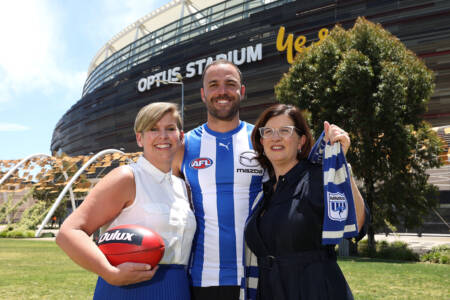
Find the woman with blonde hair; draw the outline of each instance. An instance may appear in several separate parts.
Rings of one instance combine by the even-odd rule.
[[[97,183],[80,206],[63,223],[56,239],[57,244],[65,251],[72,260],[84,268],[99,275],[93,299],[160,299],[181,300],[190,299],[189,284],[186,269],[190,254],[192,240],[196,227],[195,218],[190,208],[185,184],[183,180],[171,174],[171,164],[175,154],[182,144],[184,135],[181,129],[181,120],[177,108],[174,104],[161,102],[147,105],[140,110],[136,118],[134,128],[138,145],[143,148],[143,153],[136,163],[114,169]],[[90,237],[100,227],[105,230],[122,224],[134,224],[144,226],[156,232],[163,238],[165,245],[165,253],[158,266],[127,262],[116,266],[112,266]]]

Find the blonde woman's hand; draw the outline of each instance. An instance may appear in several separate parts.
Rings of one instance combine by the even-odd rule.
[[[102,278],[112,285],[118,286],[122,286],[141,282],[146,281],[152,279],[158,269],[158,266],[151,268],[151,266],[147,264],[127,262],[112,268],[115,268],[106,276]]]

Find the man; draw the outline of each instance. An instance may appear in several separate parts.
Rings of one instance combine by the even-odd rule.
[[[242,260],[243,252],[243,235],[245,223],[253,203],[262,190],[263,170],[255,158],[255,154],[251,141],[251,133],[254,126],[239,119],[240,102],[245,97],[245,87],[242,83],[242,74],[236,65],[226,60],[217,60],[207,66],[203,72],[201,97],[207,108],[207,122],[185,134],[185,148],[176,155],[172,168],[173,174],[185,178],[192,192],[192,200],[197,223],[197,231],[194,238],[192,249],[193,256],[190,271],[192,282],[192,300],[239,300],[240,280],[245,275]],[[327,132],[330,136],[331,142],[340,141],[345,149],[351,144],[347,134],[337,126],[327,124]]]
[[[190,270],[193,287],[193,300],[221,299],[228,300],[239,299],[239,290],[240,280],[243,275],[242,257],[243,253],[243,230],[251,205],[261,189],[263,170],[255,159],[250,137],[254,126],[239,119],[239,111],[240,103],[245,94],[245,87],[242,83],[241,71],[232,63],[225,60],[217,60],[206,67],[203,74],[203,87],[201,91],[201,97],[207,108],[207,122],[186,134],[184,152],[178,153],[173,166],[173,174],[184,176],[192,191],[194,209],[197,221],[197,229],[192,248],[193,256]]]

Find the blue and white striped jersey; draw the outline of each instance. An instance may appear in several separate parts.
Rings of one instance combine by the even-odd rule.
[[[194,286],[240,285],[240,279],[243,275],[243,236],[245,223],[254,200],[262,188],[263,169],[256,160],[251,141],[251,133],[254,126],[241,120],[238,127],[230,132],[222,133],[214,132],[204,124],[186,134],[184,158],[182,165],[182,171],[192,191],[194,210],[197,222],[197,228],[192,247],[193,254],[190,271]]]

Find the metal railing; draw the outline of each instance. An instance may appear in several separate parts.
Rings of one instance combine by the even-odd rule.
[[[165,48],[182,42],[186,42],[204,33],[215,30],[227,24],[248,18],[251,14],[295,1],[296,0],[280,0],[276,1],[258,0],[234,0],[222,2],[182,18],[148,34],[145,36],[131,43],[114,53],[106,59],[90,73],[85,83],[83,90],[83,96],[91,92],[105,82],[141,63],[147,61],[152,57],[161,53]]]

